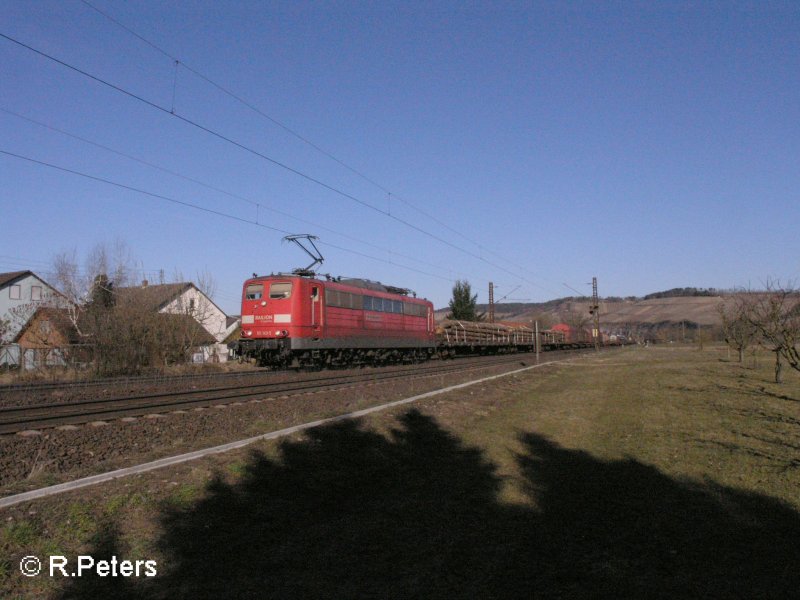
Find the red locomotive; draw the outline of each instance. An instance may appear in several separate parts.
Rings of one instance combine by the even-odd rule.
[[[428,359],[436,350],[436,338],[432,303],[409,295],[408,290],[359,279],[318,278],[314,275],[294,273],[254,277],[244,282],[242,296],[242,338],[233,346],[238,355],[255,359],[262,365],[280,367],[320,367],[361,364],[382,364],[392,362],[415,362]]]
[[[537,341],[531,328],[520,324],[445,322],[436,327],[432,302],[409,295],[409,290],[360,279],[347,279],[318,276],[312,268],[323,261],[311,235],[292,235],[283,239],[296,243],[315,261],[307,267],[295,269],[292,273],[253,277],[244,282],[242,293],[241,338],[228,346],[235,355],[255,360],[263,366],[284,367],[326,367],[424,361],[435,355],[446,358],[462,354],[486,354],[557,349],[565,346],[564,334],[557,331],[541,331]]]

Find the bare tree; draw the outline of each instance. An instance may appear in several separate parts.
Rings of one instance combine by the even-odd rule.
[[[748,321],[758,334],[761,344],[774,353],[776,358],[775,371],[775,383],[782,383],[782,361],[786,361],[791,368],[800,371],[800,352],[797,347],[800,342],[800,294],[792,285],[782,286],[779,281],[768,281],[764,293],[749,293],[740,298],[740,304]]]
[[[196,285],[199,290],[209,298],[213,300],[218,290],[218,285],[216,280],[212,274],[206,269],[196,274]]]
[[[756,328],[749,319],[750,307],[746,292],[740,292],[727,301],[723,301],[718,305],[717,310],[720,316],[723,336],[726,343],[738,353],[738,362],[743,363],[746,350],[757,340],[758,332]]]
[[[80,336],[91,346],[93,367],[98,374],[137,373],[147,368],[157,368],[190,361],[197,348],[203,346],[215,347],[216,340],[209,332],[225,331],[224,315],[220,325],[219,312],[209,299],[216,289],[216,282],[208,272],[198,274],[197,286],[186,283],[180,273],[175,273],[175,283],[165,283],[163,271],[159,274],[159,284],[155,286],[134,279],[136,271],[131,252],[122,241],[111,244],[98,244],[88,254],[83,268],[79,268],[75,252],[59,254],[54,261],[56,281],[70,301],[69,317]]]
[[[580,303],[577,308],[570,303],[566,311],[561,313],[561,318],[572,330],[575,337],[572,341],[588,341],[590,337],[587,332],[587,327],[590,321],[590,317],[587,311],[580,310]]]
[[[8,319],[4,319],[0,317],[0,346],[8,342],[7,337],[9,337],[12,330],[11,327],[11,321]]]
[[[122,287],[133,284],[135,279],[135,261],[131,249],[123,240],[118,239],[111,243],[98,243],[90,250],[85,263],[85,274],[88,281],[94,282],[98,276],[104,275],[118,287]]]
[[[103,243],[96,244],[89,252],[86,258],[83,269],[80,268],[75,249],[57,254],[53,261],[55,283],[67,300],[67,309],[73,325],[82,336],[86,337],[91,334],[82,330],[82,317],[85,310],[91,303],[99,285],[109,290],[113,287],[123,287],[132,284],[135,271],[135,261],[130,250],[124,241],[116,240],[113,244]]]
[[[16,335],[29,321],[40,307],[52,306],[52,298],[48,297],[43,297],[42,301],[32,301],[12,307],[8,312],[8,330]]]
[[[209,346],[213,349],[211,359],[215,361],[216,348],[214,344],[217,340],[208,332],[214,332],[215,336],[224,333],[226,322],[216,322],[218,311],[214,310],[213,300],[217,287],[216,281],[209,271],[205,270],[196,274],[196,283],[177,298],[167,311],[174,316],[164,322],[168,329],[169,333],[168,337],[186,358],[190,361],[194,352],[200,346]],[[176,272],[174,278],[176,282],[185,282],[181,272]]]
[[[115,289],[132,283],[135,271],[135,261],[130,250],[125,242],[118,240],[112,243],[98,243],[89,251],[81,269],[75,250],[60,253],[54,259],[54,281],[68,302],[66,308],[70,321],[80,337],[92,346],[93,365],[96,372],[102,374],[137,372],[148,362],[142,356],[147,354],[147,346],[143,343],[143,331],[149,329],[138,311],[131,311],[129,306],[118,311]]]
[[[532,315],[530,319],[530,323],[538,322],[540,330],[545,330],[549,329],[556,324],[556,320],[551,313],[540,312]]]

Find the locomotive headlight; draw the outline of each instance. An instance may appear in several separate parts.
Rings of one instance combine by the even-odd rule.
[[[245,330],[244,332],[245,336],[252,336],[252,331],[250,330]]]
[[[262,300],[261,305],[262,306],[266,306],[267,303],[266,300]]]

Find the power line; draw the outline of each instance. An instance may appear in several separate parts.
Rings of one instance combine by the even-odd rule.
[[[286,235],[291,235],[288,231],[273,227],[234,215],[173,198],[82,172],[0,149],[0,154],[12,157],[35,164],[71,174],[154,198],[176,204],[186,208],[190,208],[224,218],[274,231]],[[383,259],[334,244],[324,242],[324,245],[341,251],[353,254],[379,262],[390,264],[410,271],[451,282],[454,280],[444,276],[424,271],[395,262]]]
[[[319,146],[288,126],[267,114],[257,107],[232,91],[189,65],[184,61],[173,55],[105,12],[85,0],[81,0],[84,4],[129,33],[175,63],[181,66],[190,72],[259,115],[337,163],[351,172],[385,192],[391,194],[389,190],[380,184]]]
[[[390,202],[392,196],[422,215],[477,247],[523,271],[533,274],[530,270],[507,259],[496,252],[474,240],[434,215],[424,210],[343,161],[285,124],[260,109],[255,105],[172,54],[154,42],[86,0],[81,0],[85,5],[147,45],[171,61],[175,64],[175,76],[177,76],[177,67],[181,66],[202,80],[288,133],[359,177],[373,185],[388,195]],[[174,112],[174,88],[173,91],[173,103],[172,112]],[[390,207],[386,214],[391,216]]]
[[[0,265],[9,265],[17,268],[13,270],[32,270],[50,280],[57,274],[53,269],[53,263],[50,261],[19,256],[0,255]],[[126,266],[126,270],[141,277],[154,281],[158,281],[165,273],[165,269],[155,269],[151,268],[131,266]],[[217,291],[214,295],[229,301],[239,300],[238,295],[233,295]],[[77,274],[85,276],[95,274],[86,268],[76,264]]]
[[[170,110],[141,96],[85,71],[0,32],[1,37],[60,65],[82,75],[129,97],[145,104],[150,107],[180,120],[211,135],[288,171],[339,195],[356,202],[367,208],[382,214],[388,214],[381,209],[292,167],[268,156],[256,150],[238,142],[220,133]]]
[[[587,297],[587,296],[578,290],[572,287],[565,283],[562,283],[563,286],[577,293],[581,296],[583,297]]]
[[[525,278],[520,278],[518,274],[506,268],[491,262],[479,255],[467,250],[390,213],[318,179],[281,162],[190,119],[186,118],[136,94],[76,67],[0,32],[1,37],[60,65],[123,94],[163,113],[179,119],[183,122],[263,159],[324,188],[398,222],[424,235],[522,280],[541,289],[545,288]]]
[[[453,273],[466,276],[467,275],[406,254],[388,249],[345,233],[340,232],[328,227],[275,208],[264,205],[254,200],[212,185],[123,152],[54,126],[28,117],[7,109],[0,107],[0,112],[2,112],[98,148],[176,177],[247,203],[257,208],[257,221],[260,208],[295,220],[367,246],[391,254],[395,254],[405,259],[442,270],[449,270]]]

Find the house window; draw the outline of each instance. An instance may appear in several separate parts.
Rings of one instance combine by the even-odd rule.
[[[9,298],[13,300],[17,300],[21,299],[21,285],[12,285],[9,289]]]
[[[189,301],[189,311],[192,312],[195,310],[195,300],[196,299],[192,298]]]
[[[38,301],[42,299],[42,287],[40,286],[32,286],[31,289],[31,300],[34,301]]]

